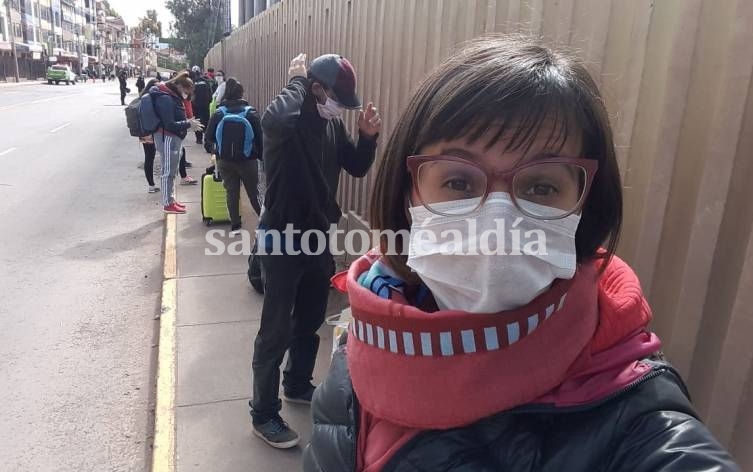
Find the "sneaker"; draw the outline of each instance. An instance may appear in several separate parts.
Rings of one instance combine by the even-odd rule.
[[[310,405],[312,401],[313,394],[316,388],[310,384],[305,389],[302,394],[292,395],[287,392],[284,392],[283,397],[287,402],[301,404]]]
[[[160,188],[155,186],[149,186],[148,189],[148,193],[156,193],[160,191]]]
[[[174,202],[173,204],[166,206],[163,207],[163,209],[164,213],[169,214],[182,214],[186,213],[186,209],[183,207],[177,206]]]
[[[241,234],[242,227],[239,223],[238,225],[232,225],[231,230],[229,233],[230,238],[231,237],[234,237],[240,234]]]
[[[195,185],[199,182],[190,176],[188,176],[186,177],[181,179],[181,185]]]
[[[185,209],[186,207],[185,205],[177,201],[175,201],[172,203],[179,207]]]
[[[299,435],[286,424],[279,415],[277,415],[265,423],[259,424],[253,424],[253,433],[269,445],[278,449],[288,449],[296,446],[299,442]]]

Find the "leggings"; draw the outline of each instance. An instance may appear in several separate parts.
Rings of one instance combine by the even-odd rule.
[[[145,176],[149,186],[156,186],[153,178],[154,166],[153,166],[156,153],[156,147],[154,143],[142,143],[144,151],[144,168]]]
[[[179,166],[178,168],[181,178],[186,178],[187,176],[186,165],[186,153],[185,148],[182,148],[180,161],[179,162]]]

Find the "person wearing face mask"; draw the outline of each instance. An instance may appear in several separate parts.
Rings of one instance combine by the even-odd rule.
[[[372,102],[358,115],[358,143],[352,141],[341,118],[344,109],[358,109],[362,104],[356,93],[356,75],[353,67],[346,58],[332,53],[318,57],[306,68],[306,55],[301,54],[292,60],[289,71],[290,82],[266,109],[262,119],[266,190],[260,228],[282,232],[289,225],[300,234],[312,229],[325,232],[341,218],[341,211],[335,199],[342,169],[356,177],[363,177],[373,163],[381,120]],[[250,403],[254,433],[271,446],[278,448],[293,448],[298,442],[298,436],[280,417],[280,368],[284,354],[288,351],[288,362],[282,380],[284,398],[290,402],[310,404],[314,388],[311,382],[319,343],[316,332],[324,321],[331,276],[335,268],[329,249],[318,255],[300,253],[300,239],[295,239],[293,253],[272,255],[274,248],[268,240],[259,241],[269,255],[259,255],[264,275],[264,302],[260,327],[254,344],[253,371],[253,398]]]
[[[596,84],[580,60],[535,42],[500,37],[475,40],[444,61],[420,86],[397,124],[375,178],[369,215],[372,230],[410,233],[396,241],[384,233],[377,247],[334,278],[334,284],[348,292],[353,320],[312,403],[314,430],[304,456],[304,472],[512,471],[737,471],[737,465],[695,414],[680,375],[660,356],[661,342],[647,327],[652,313],[631,267],[614,255],[622,221],[621,185],[608,114]],[[526,235],[545,244],[528,246]]]
[[[193,90],[193,82],[189,77],[188,71],[183,71],[165,83],[161,83],[151,88],[149,92],[154,104],[156,113],[160,120],[160,126],[153,136],[156,148],[160,154],[162,171],[161,180],[163,211],[167,213],[176,213],[181,214],[186,212],[185,206],[176,201],[174,182],[181,158],[182,142],[189,130],[196,131],[204,129],[197,118],[187,118],[185,104]]]
[[[225,82],[225,73],[220,69],[214,76],[217,86],[212,96],[209,108],[210,117],[214,115],[219,105],[225,98],[226,83]],[[208,154],[212,154],[212,145],[209,141],[205,140],[204,145],[204,149]]]
[[[217,87],[212,96],[212,99],[215,105],[215,106],[223,101],[224,97],[225,91],[226,86],[224,78],[225,75],[223,71],[219,69],[213,79],[217,82]],[[213,115],[215,110],[210,110]]]

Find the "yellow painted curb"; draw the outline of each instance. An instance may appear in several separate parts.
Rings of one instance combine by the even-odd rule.
[[[175,457],[176,440],[175,417],[176,354],[175,323],[177,288],[175,277],[176,273],[176,215],[171,214],[166,215],[165,244],[164,277],[162,292],[156,390],[155,425],[151,472],[174,472],[176,468]]]
[[[177,240],[176,235],[177,218],[175,214],[166,214],[165,239],[165,250],[163,274],[165,280],[177,277],[177,268],[176,245]]]

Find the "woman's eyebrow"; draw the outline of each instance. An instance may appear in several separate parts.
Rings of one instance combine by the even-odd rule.
[[[471,160],[476,160],[477,156],[473,153],[465,149],[452,147],[454,148],[444,148],[440,151],[442,155],[450,155],[465,158]]]
[[[550,151],[548,152],[541,152],[534,154],[530,156],[526,156],[521,160],[527,162],[559,157],[570,158],[576,158],[580,156],[572,156],[562,152],[554,152]]]

